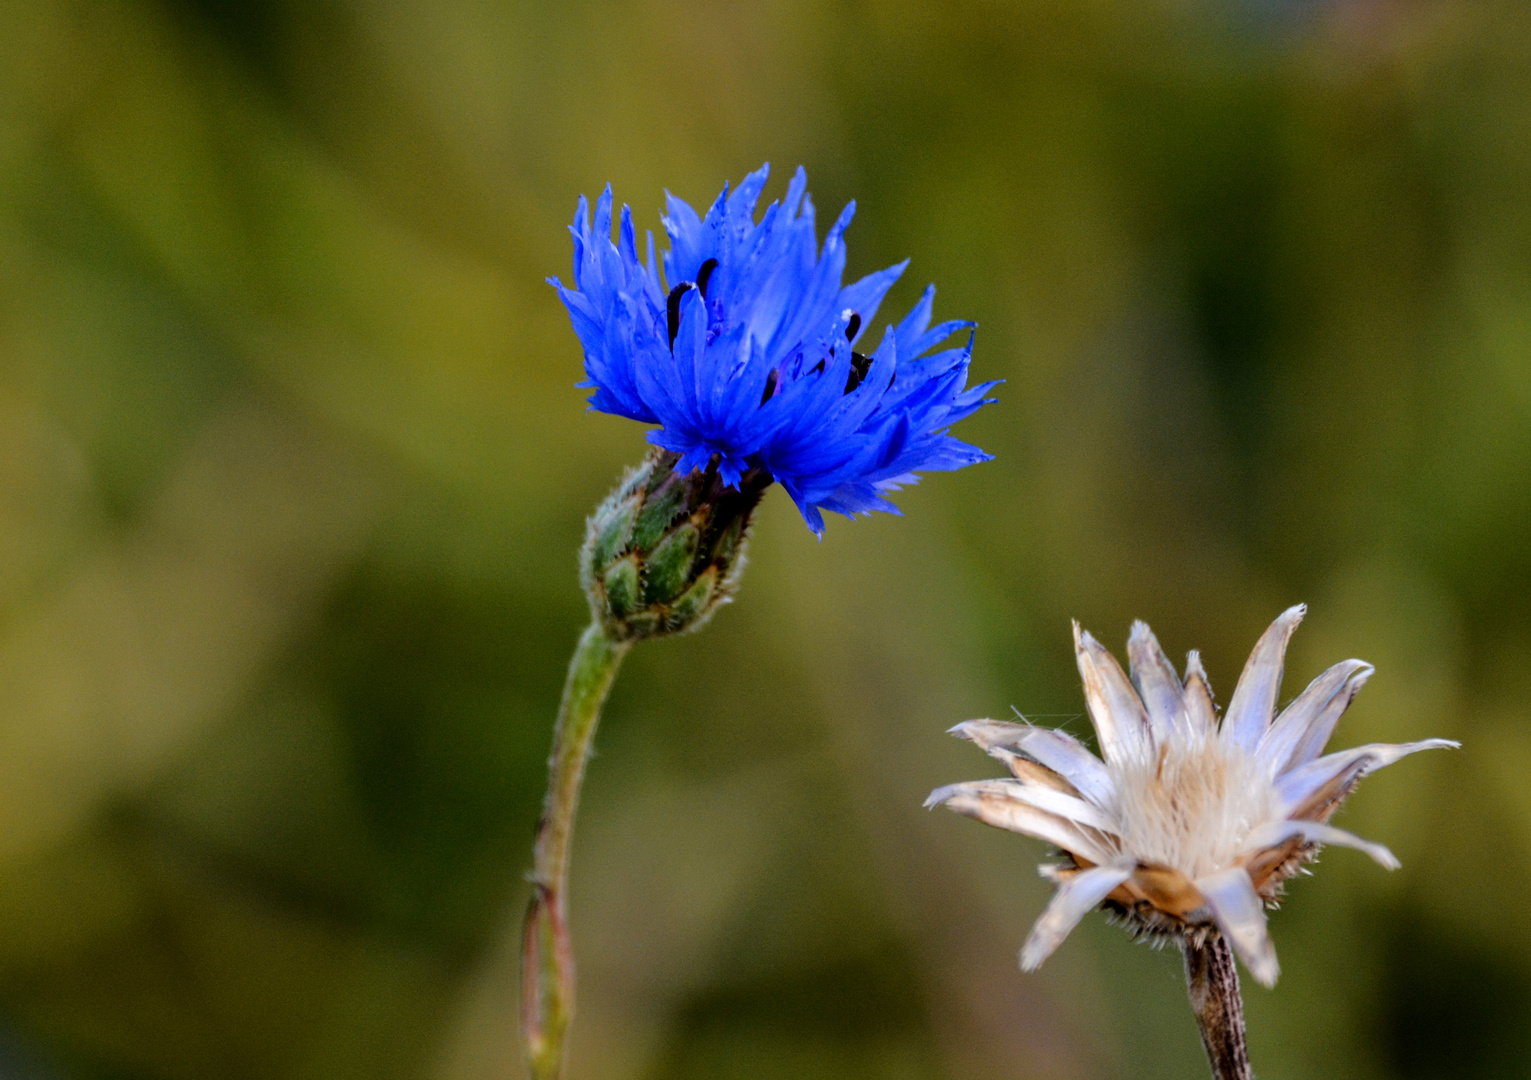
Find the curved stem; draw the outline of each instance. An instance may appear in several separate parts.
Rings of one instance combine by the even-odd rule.
[[[533,890],[524,925],[522,957],[521,1023],[533,1075],[539,1080],[557,1080],[562,1070],[567,1032],[574,1010],[574,960],[568,927],[566,898],[570,848],[579,792],[600,712],[629,643],[613,641],[596,621],[583,632],[572,658],[555,729],[549,764],[549,784],[535,842],[534,868],[530,877]]]
[[[1215,1080],[1253,1080],[1245,1037],[1245,1029],[1238,977],[1231,948],[1224,937],[1217,935],[1200,947],[1186,943],[1183,947],[1189,996]]]

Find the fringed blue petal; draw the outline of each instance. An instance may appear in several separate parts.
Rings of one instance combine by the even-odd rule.
[[[857,339],[869,328],[886,293],[909,265],[909,260],[905,260],[899,264],[869,275],[841,290],[835,305],[841,312],[849,311],[858,316],[858,329],[855,335]]]
[[[820,246],[804,171],[796,170],[782,199],[755,215],[769,172],[764,166],[718,196],[704,215],[668,193],[662,222],[671,246],[657,259],[652,232],[640,259],[631,212],[622,206],[613,243],[613,198],[609,186],[592,206],[581,196],[571,230],[574,243],[574,288],[552,279],[583,348],[591,408],[658,425],[647,440],[679,455],[677,470],[714,469],[726,485],[738,486],[750,470],[767,470],[789,492],[812,532],[822,535],[824,510],[849,515],[899,511],[885,496],[917,480],[919,471],[951,470],[988,459],[986,453],[947,434],[951,426],[987,403],[995,382],[966,386],[973,336],[961,347],[930,351],[973,323],[956,319],[932,325],[934,285],[902,320],[886,329],[870,357],[855,351],[907,261],[842,286],[846,255],[843,236],[856,207],[847,205]]]

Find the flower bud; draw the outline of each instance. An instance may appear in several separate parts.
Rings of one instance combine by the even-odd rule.
[[[626,477],[588,520],[586,540],[581,553],[581,579],[595,616],[614,640],[632,640],[688,631],[703,625],[718,606],[731,600],[744,565],[750,517],[772,479],[760,468],[744,475],[737,489],[726,486],[714,470],[695,470],[684,476],[674,470],[678,454],[656,448]]]

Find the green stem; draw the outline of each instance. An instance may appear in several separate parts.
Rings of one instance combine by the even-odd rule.
[[[561,702],[549,764],[549,784],[535,842],[534,868],[530,877],[533,891],[524,926],[522,961],[522,1029],[535,1080],[557,1080],[562,1070],[567,1032],[574,1012],[574,960],[567,920],[567,884],[572,834],[581,783],[602,707],[629,643],[611,640],[597,620],[584,631],[573,655]]]

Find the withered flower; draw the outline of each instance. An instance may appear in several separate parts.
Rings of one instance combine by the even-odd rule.
[[[1459,745],[1443,738],[1403,744],[1372,744],[1320,756],[1342,713],[1375,669],[1364,661],[1346,660],[1326,670],[1279,714],[1275,715],[1286,644],[1306,609],[1299,605],[1281,614],[1256,644],[1220,724],[1197,652],[1190,653],[1182,681],[1146,624],[1135,622],[1128,644],[1131,682],[1108,650],[1074,624],[1077,659],[1101,758],[1065,732],[1019,723],[974,719],[951,729],[1008,765],[1012,778],[956,783],[933,792],[926,806],[940,804],[986,823],[1039,838],[1061,848],[1065,861],[1040,867],[1059,887],[1020,952],[1023,969],[1038,968],[1090,909],[1102,903],[1139,935],[1171,939],[1191,951],[1225,936],[1258,982],[1273,986],[1280,969],[1267,932],[1265,909],[1277,899],[1285,882],[1326,843],[1357,848],[1391,870],[1399,864],[1388,850],[1327,823],[1364,775],[1418,750]]]

